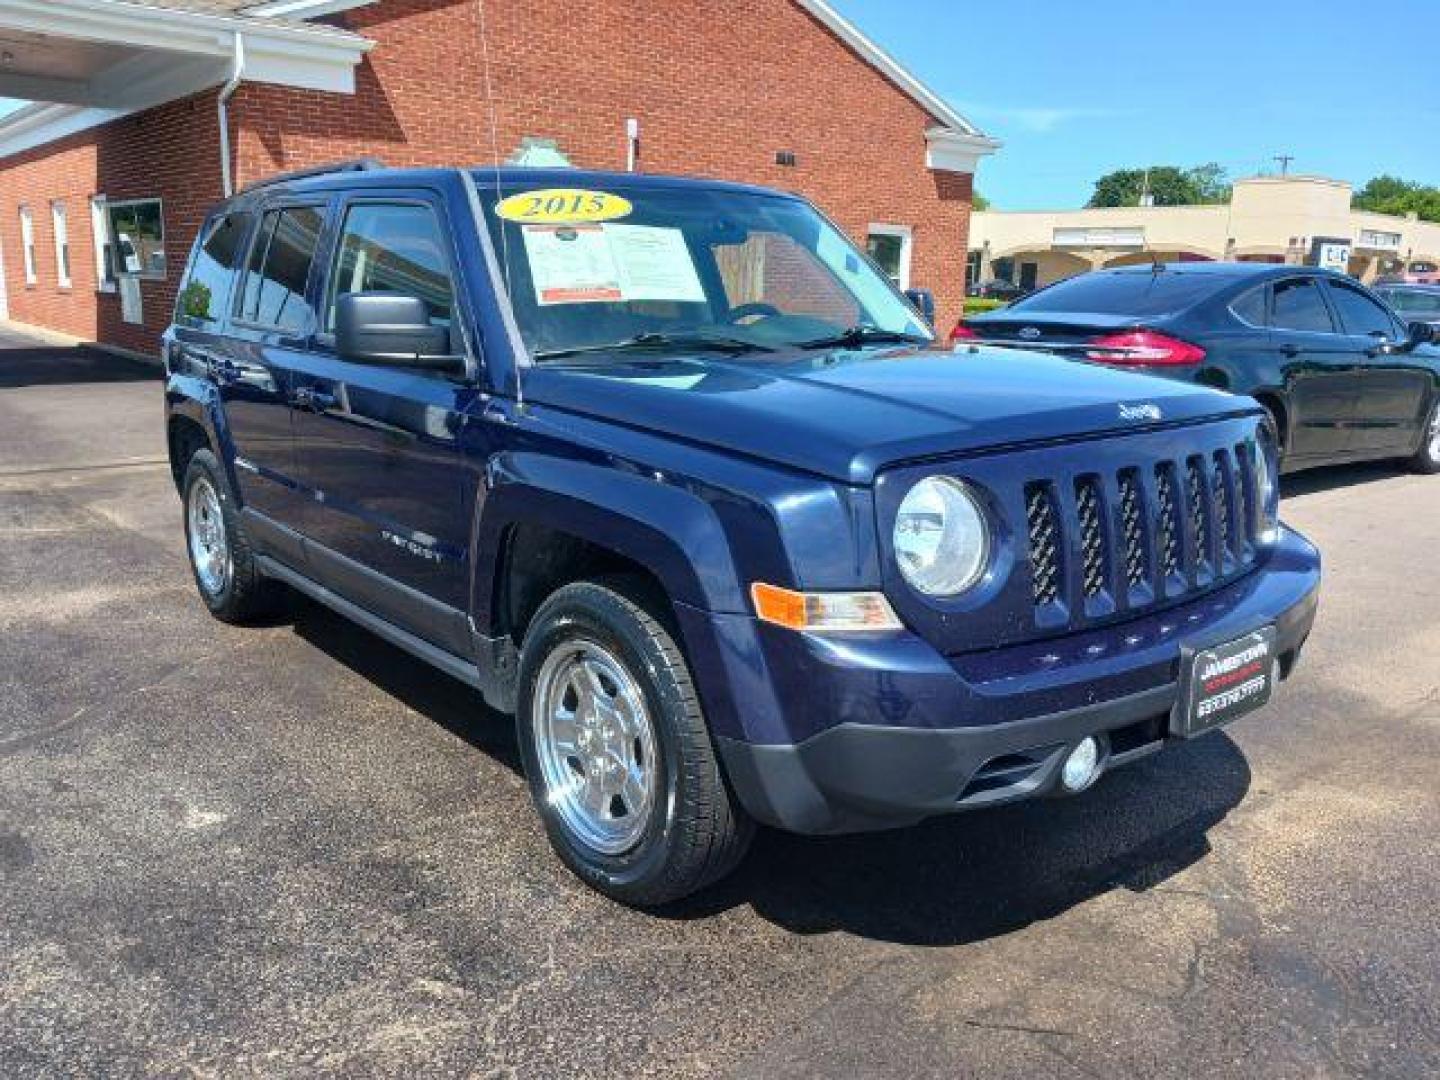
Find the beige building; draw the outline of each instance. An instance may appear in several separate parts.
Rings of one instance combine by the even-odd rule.
[[[1153,261],[1228,260],[1329,265],[1369,282],[1381,274],[1440,271],[1440,224],[1351,209],[1352,186],[1341,181],[1309,176],[1270,176],[1237,181],[1229,205],[1107,208],[1066,211],[975,212],[971,220],[969,281],[988,281],[997,278],[1033,287],[1093,269]]]

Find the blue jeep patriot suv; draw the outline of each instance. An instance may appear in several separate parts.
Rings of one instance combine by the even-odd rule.
[[[1316,549],[1277,520],[1276,436],[1255,402],[1191,385],[1009,350],[929,351],[934,336],[904,296],[813,207],[798,197],[727,183],[564,170],[394,170],[353,162],[256,185],[216,208],[197,237],[165,341],[167,431],[195,580],[209,610],[227,622],[256,619],[294,588],[478,689],[492,707],[513,715],[533,801],[558,855],[589,884],[630,905],[655,905],[707,886],[739,862],[757,822],[810,834],[876,829],[1032,796],[1081,792],[1106,770],[1215,728],[1264,703],[1294,665],[1315,617],[1320,568]]]

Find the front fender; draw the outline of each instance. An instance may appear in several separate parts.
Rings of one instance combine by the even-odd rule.
[[[495,585],[503,541],[510,527],[522,523],[548,527],[583,538],[651,569],[674,601],[710,611],[741,612],[746,610],[744,587],[734,561],[725,528],[711,504],[684,487],[653,475],[623,471],[597,463],[523,451],[499,455],[491,460],[476,542],[476,579],[472,601],[477,626],[494,626]]]

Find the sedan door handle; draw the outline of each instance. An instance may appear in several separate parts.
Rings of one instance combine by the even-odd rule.
[[[323,413],[336,406],[336,398],[331,394],[308,387],[301,387],[296,390],[291,399],[291,405],[300,410],[317,413]]]
[[[1281,354],[1289,358],[1293,358],[1299,355],[1301,351],[1299,346],[1292,344],[1285,344],[1280,346],[1279,350]]]

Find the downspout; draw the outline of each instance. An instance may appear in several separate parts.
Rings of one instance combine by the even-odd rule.
[[[235,32],[233,43],[233,55],[231,76],[220,90],[217,100],[221,165],[222,193],[227,198],[233,194],[230,138],[228,126],[228,103],[242,80],[245,68],[245,54],[242,34]]]

